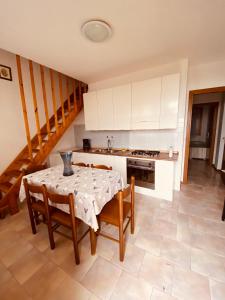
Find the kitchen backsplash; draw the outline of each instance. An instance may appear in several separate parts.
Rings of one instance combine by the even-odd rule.
[[[75,143],[77,148],[82,147],[82,139],[87,138],[91,139],[91,147],[107,147],[107,136],[113,136],[113,147],[116,148],[147,149],[162,150],[168,151],[170,146],[172,146],[174,151],[178,151],[177,139],[178,141],[177,134],[178,134],[176,130],[156,130],[134,131],[86,131],[84,125],[74,125]]]

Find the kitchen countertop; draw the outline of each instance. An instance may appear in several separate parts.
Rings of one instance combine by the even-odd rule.
[[[88,151],[84,151],[83,149],[72,149],[73,152],[81,153],[96,154],[106,155],[119,156],[123,156],[123,157],[144,159],[151,160],[160,160],[173,161],[177,161],[178,159],[178,152],[174,152],[172,158],[169,157],[169,152],[163,151],[161,151],[159,155],[156,157],[148,157],[141,155],[133,155],[130,153],[136,149],[112,149],[112,151],[110,152],[106,151],[108,150],[104,148],[92,148]]]

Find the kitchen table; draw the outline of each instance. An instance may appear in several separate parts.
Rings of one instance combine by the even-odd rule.
[[[72,193],[75,199],[75,213],[78,218],[91,227],[94,231],[98,230],[97,216],[101,211],[105,204],[112,199],[115,194],[120,190],[124,188],[124,185],[122,176],[118,171],[110,170],[104,170],[85,167],[72,166],[74,174],[70,176],[63,176],[63,164],[24,176],[23,178],[27,178],[29,184],[40,185],[45,184],[48,190],[55,193],[66,195]],[[25,197],[24,185],[22,180],[19,195],[20,201],[24,201]],[[68,205],[57,204],[56,207],[68,213]]]

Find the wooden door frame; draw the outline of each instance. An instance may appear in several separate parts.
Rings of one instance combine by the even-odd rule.
[[[218,87],[202,89],[189,91],[189,95],[188,108],[186,126],[186,130],[185,149],[184,161],[183,178],[183,183],[186,184],[187,184],[188,180],[188,167],[189,163],[190,143],[191,128],[192,118],[192,111],[194,95],[204,94],[211,93],[220,93],[225,92],[225,86],[221,86],[223,87]]]

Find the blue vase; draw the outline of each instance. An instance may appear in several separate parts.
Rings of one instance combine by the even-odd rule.
[[[60,152],[60,155],[63,161],[64,165],[63,176],[70,176],[74,174],[72,167],[72,161],[71,163],[72,157],[72,151],[63,151],[65,152]]]

